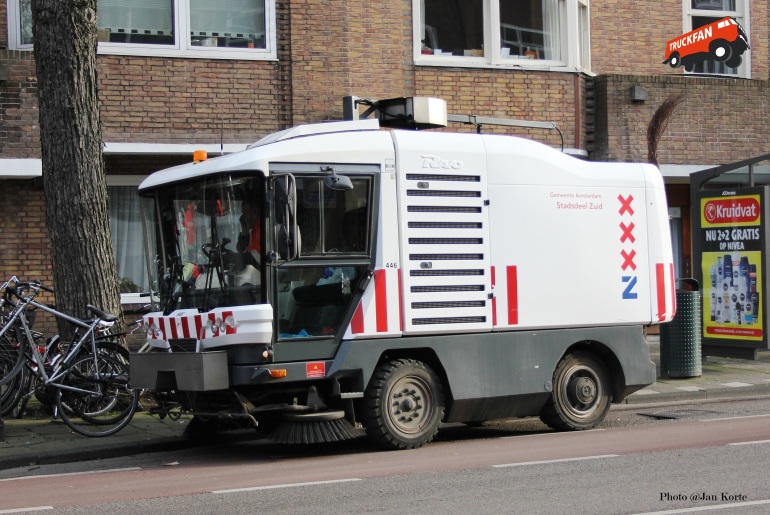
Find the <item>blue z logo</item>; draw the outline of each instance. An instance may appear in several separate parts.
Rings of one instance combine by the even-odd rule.
[[[637,282],[637,276],[622,276],[622,281],[629,284],[625,288],[622,295],[622,299],[626,300],[629,299],[637,299],[638,296],[636,292],[631,292],[635,286]]]

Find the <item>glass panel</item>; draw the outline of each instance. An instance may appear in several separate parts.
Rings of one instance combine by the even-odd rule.
[[[710,59],[697,64],[696,64],[693,70],[696,73],[725,74],[737,74],[738,72],[737,68],[727,66],[725,62],[720,62]],[[719,20],[720,18],[711,17],[693,16],[693,30]]]
[[[309,266],[303,267],[280,268],[278,275],[278,315],[279,337],[283,339],[317,336],[331,336],[335,334],[342,318],[349,306],[358,281],[363,276],[366,266]]]
[[[483,56],[483,42],[484,38],[483,19],[483,0],[458,0],[450,3],[443,0],[424,0],[421,32],[422,48],[422,54],[465,56]]]
[[[368,217],[369,179],[350,177],[354,188],[346,191],[336,191],[325,187],[322,178],[297,178],[298,220],[302,242],[302,256],[309,256],[327,254],[366,254],[368,250],[368,242],[369,222]]]
[[[190,13],[191,45],[196,46],[227,47],[256,48],[266,49],[265,24],[265,0],[190,0]]]
[[[141,213],[136,187],[108,187],[111,235],[118,272],[120,293],[136,293],[148,290],[148,278],[145,257],[143,253],[143,241]]]
[[[149,44],[174,44],[174,29],[173,0],[97,0],[98,15],[99,41],[124,43]]]
[[[262,199],[260,182],[255,178],[228,176],[217,177],[163,188],[156,192],[155,202],[142,207],[157,210],[157,221],[151,229],[157,242],[149,258],[156,263],[152,282],[160,285],[161,305],[164,311],[193,307],[205,310],[218,307],[252,304],[261,298],[261,277],[263,220],[261,206],[257,199]]]
[[[556,60],[561,58],[559,47],[560,26],[559,19],[559,0],[500,0],[501,38],[501,57]]]
[[[31,8],[31,0],[19,0],[20,28],[20,45],[28,45],[33,44],[32,19]]]
[[[735,0],[692,0],[691,7],[694,9],[717,10],[735,11],[736,8],[735,4]]]

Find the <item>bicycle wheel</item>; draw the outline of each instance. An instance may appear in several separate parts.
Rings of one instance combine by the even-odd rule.
[[[86,436],[107,436],[118,432],[128,424],[135,413],[138,403],[138,392],[131,389],[128,380],[129,366],[105,354],[99,354],[96,361],[93,355],[85,355],[76,359],[69,368],[67,373],[57,385],[57,410],[63,421],[73,430]]]
[[[23,339],[19,339],[15,338],[16,334],[15,328],[11,326],[0,338],[0,387],[14,379],[21,369],[24,361],[24,352]]]
[[[26,367],[22,367],[12,380],[0,386],[0,417],[3,417],[13,412],[23,397],[28,391],[31,381],[31,372],[26,369]]]

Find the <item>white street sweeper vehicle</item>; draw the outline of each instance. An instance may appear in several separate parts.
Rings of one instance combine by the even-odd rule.
[[[512,136],[382,129],[376,119],[300,126],[265,137],[244,151],[156,172],[141,184],[149,267],[160,296],[160,310],[143,317],[151,352],[131,354],[131,385],[155,391],[159,414],[187,411],[200,424],[228,421],[250,424],[281,443],[326,442],[356,437],[362,426],[369,437],[389,449],[415,448],[432,440],[442,422],[476,423],[500,418],[538,416],[553,429],[591,429],[601,422],[611,404],[656,381],[643,331],[644,326],[669,321],[676,312],[672,252],[663,180],[654,165],[584,162],[536,142]]]

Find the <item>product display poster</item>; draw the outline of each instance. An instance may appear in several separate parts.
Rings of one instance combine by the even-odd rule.
[[[702,301],[704,338],[760,343],[766,341],[765,330],[763,274],[765,232],[764,221],[764,189],[758,188],[751,191],[720,192],[719,196],[705,196],[700,199],[701,225],[702,275],[704,284]]]

